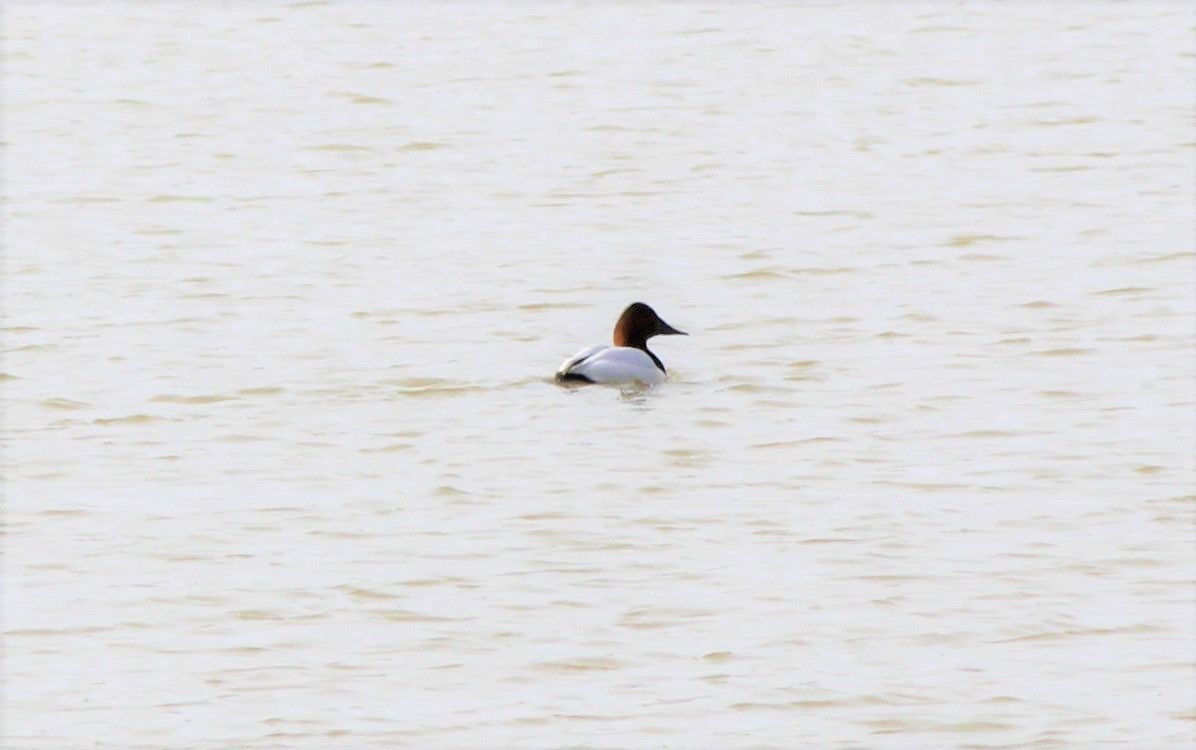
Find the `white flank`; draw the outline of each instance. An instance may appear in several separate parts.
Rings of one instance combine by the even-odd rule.
[[[666,376],[647,353],[638,348],[628,347],[594,346],[581,351],[563,363],[558,371],[558,375],[581,375],[596,383],[613,384],[638,382],[649,384],[665,383]]]

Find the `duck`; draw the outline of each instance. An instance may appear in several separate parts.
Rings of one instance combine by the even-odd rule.
[[[648,339],[657,335],[688,335],[665,322],[649,305],[636,301],[626,308],[616,322],[612,337],[613,346],[597,345],[581,350],[561,364],[554,377],[557,383],[638,384],[656,385],[666,381],[667,371],[661,360],[646,347]]]

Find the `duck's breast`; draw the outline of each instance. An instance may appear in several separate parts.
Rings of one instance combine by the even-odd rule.
[[[639,382],[651,384],[663,383],[666,378],[665,374],[645,351],[632,347],[592,347],[579,353],[562,365],[559,373],[585,377],[593,382],[606,384]]]

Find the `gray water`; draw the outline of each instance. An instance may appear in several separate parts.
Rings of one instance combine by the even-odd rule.
[[[69,748],[1185,748],[1196,738],[1194,306],[1193,9],[1185,4],[720,4],[14,3],[4,8],[5,748]],[[654,340],[672,382],[647,391],[554,387],[549,376],[577,348],[607,341],[619,310],[640,299],[692,336]]]

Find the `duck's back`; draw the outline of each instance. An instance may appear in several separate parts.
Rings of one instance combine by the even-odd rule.
[[[650,384],[664,383],[666,376],[647,352],[635,347],[614,347],[601,345],[584,349],[562,363],[556,375],[557,380],[577,380],[603,384],[613,384],[638,382]]]

